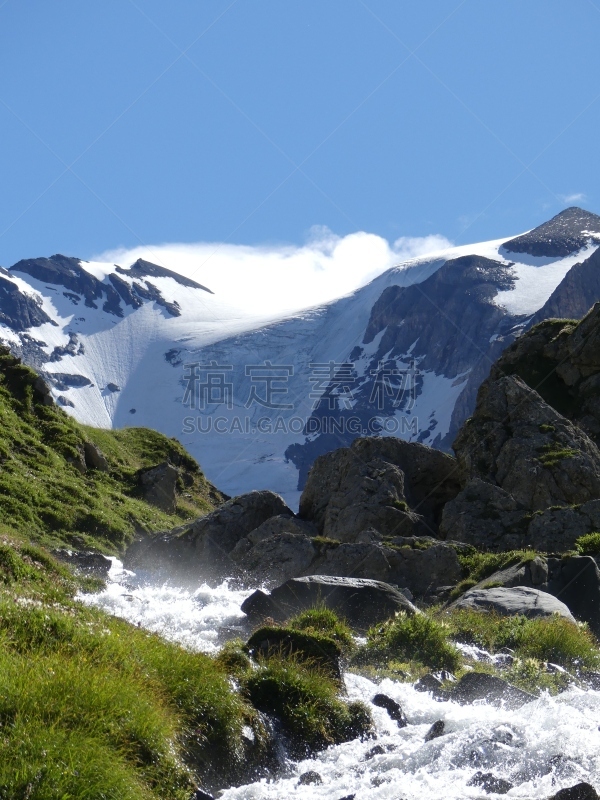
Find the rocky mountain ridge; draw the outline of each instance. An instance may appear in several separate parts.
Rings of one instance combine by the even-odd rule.
[[[600,217],[580,209],[567,209],[545,224],[520,237],[455,248],[398,265],[350,295],[326,305],[289,314],[273,309],[270,320],[250,308],[235,308],[205,286],[161,266],[140,260],[128,267],[61,256],[22,260],[0,275],[0,338],[24,361],[43,373],[55,399],[79,421],[99,427],[125,427],[134,421],[178,438],[204,464],[208,477],[233,496],[255,488],[274,488],[296,507],[310,467],[318,456],[350,443],[357,437],[378,434],[426,443],[448,452],[460,426],[474,409],[477,391],[494,361],[521,333],[546,316],[579,317],[600,297],[599,261]],[[222,391],[204,395],[209,379],[219,382]]]

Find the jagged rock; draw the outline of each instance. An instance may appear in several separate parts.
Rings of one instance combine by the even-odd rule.
[[[155,506],[168,513],[175,513],[177,498],[177,481],[179,477],[179,470],[169,462],[166,461],[150,469],[144,470],[139,474],[139,481],[145,500]]]
[[[586,782],[582,782],[572,787],[566,788],[560,790],[548,800],[600,800],[600,797],[592,785]]]
[[[427,733],[424,739],[425,743],[431,741],[444,735],[445,731],[445,723],[443,720],[435,721]]]
[[[532,560],[519,563],[493,574],[472,588],[477,590],[484,589],[487,584],[500,585],[506,587],[528,587],[548,593],[561,601],[578,620],[587,622],[591,629],[596,635],[600,635],[600,572],[595,560],[589,556],[574,556],[559,558],[538,556]]]
[[[546,402],[564,416],[576,423],[596,444],[600,443],[600,304],[596,303],[579,322],[562,319],[545,319],[515,341],[492,367],[489,380],[495,380],[503,375],[517,375],[530,386],[536,389]],[[579,295],[571,301],[576,316],[581,316],[581,307],[587,308],[598,299],[598,292],[593,288],[599,281],[600,250],[577,268],[577,275],[586,269],[589,274],[580,290],[584,292],[583,298]],[[554,307],[540,310],[539,320],[557,312]],[[591,287],[592,295],[585,294]],[[574,281],[576,276],[566,276]],[[565,317],[564,311],[558,316]]]
[[[108,575],[112,564],[111,560],[102,554],[89,551],[73,551],[65,549],[58,549],[51,552],[58,560],[70,565],[80,572],[105,579]]]
[[[466,480],[477,478],[503,489],[511,495],[518,504],[530,511],[542,510],[554,505],[578,504],[600,497],[600,451],[587,435],[573,425],[545,402],[518,377],[511,376],[481,384],[475,414],[464,426],[454,444],[459,465]]]
[[[303,574],[309,570],[317,552],[310,538],[301,534],[285,532],[259,539],[253,546],[247,536],[239,542],[229,555],[232,560],[248,579],[252,580],[255,586],[257,581],[268,583],[280,583]]]
[[[371,702],[376,706],[385,709],[392,720],[396,721],[399,728],[403,728],[407,726],[408,722],[402,708],[399,703],[383,693],[378,693],[373,697]]]
[[[467,786],[480,786],[484,791],[488,793],[501,795],[505,794],[513,788],[513,784],[503,779],[494,776],[493,773],[483,773],[479,771],[468,781]]]
[[[556,614],[572,622],[575,621],[567,606],[552,595],[529,587],[516,586],[511,588],[503,587],[498,587],[486,589],[470,589],[461,597],[449,606],[449,608],[481,610],[489,610],[505,616],[522,615],[530,618],[543,617],[550,617]]]
[[[392,437],[382,438],[369,437],[355,440],[349,448],[343,448],[318,458],[311,469],[300,503],[300,516],[313,522],[325,537],[352,543],[361,532],[370,527],[385,535],[406,535],[436,533],[438,520],[444,503],[456,494],[459,488],[455,476],[455,463],[450,456],[416,443],[408,443]]]
[[[84,454],[85,462],[87,467],[101,471],[109,471],[109,464],[102,452],[96,445],[88,441],[84,443]]]
[[[468,704],[482,699],[495,706],[504,706],[510,709],[518,708],[527,703],[536,699],[534,695],[517,688],[502,679],[485,673],[469,672],[462,677],[450,693],[450,698],[460,704]]]
[[[524,234],[504,243],[503,248],[507,253],[524,253],[532,256],[541,257],[561,258],[577,252],[588,243],[600,240],[600,217],[577,207],[571,207],[564,210],[547,222]]]
[[[69,407],[74,408],[75,404],[69,399],[63,395],[59,395],[57,399],[58,404],[64,407]]]
[[[404,539],[399,537],[388,542],[367,541],[329,547],[311,566],[312,574],[336,575],[340,576],[349,575],[383,581],[408,588],[413,594],[421,596],[433,593],[439,586],[456,583],[462,578],[462,569],[454,546],[431,539],[411,538]]]
[[[107,390],[113,393],[119,392],[121,391],[121,387],[113,382],[109,382],[106,386]]]
[[[405,611],[410,614],[419,612],[402,593],[388,584],[379,581],[319,575],[302,577],[290,580],[268,593],[258,590],[245,600],[241,607],[242,611],[253,619],[270,617],[275,620],[282,621],[308,608],[323,604],[345,618],[351,627],[363,630],[389,618],[399,611]]]
[[[196,520],[190,524],[178,527],[167,533],[136,543],[130,547],[125,555],[124,563],[134,568],[141,566],[154,568],[166,566],[176,569],[181,577],[216,579],[230,576],[237,571],[237,566],[230,557],[231,552],[239,541],[257,528],[270,517],[285,514],[291,517],[294,515],[279,495],[266,490],[253,492],[233,498],[209,514]]]

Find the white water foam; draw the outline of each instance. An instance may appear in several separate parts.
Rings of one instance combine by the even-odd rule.
[[[85,604],[94,606],[187,647],[193,650],[213,653],[217,651],[225,638],[232,638],[238,633],[243,636],[244,629],[242,623],[246,618],[239,607],[252,590],[232,590],[226,580],[215,588],[202,583],[194,590],[181,588],[168,583],[154,584],[143,573],[137,574],[123,569],[121,562],[113,558],[113,563],[105,589],[97,594],[82,594],[77,598]]]
[[[450,701],[438,702],[430,694],[416,691],[411,685],[386,679],[379,684],[349,672],[345,677],[349,699],[365,701],[371,709],[376,729],[376,739],[357,740],[329,748],[315,757],[295,764],[291,776],[232,788],[220,795],[223,800],[280,800],[283,796],[300,800],[337,800],[355,795],[357,800],[461,800],[499,796],[485,793],[481,786],[467,785],[477,771],[510,781],[514,786],[504,797],[526,800],[545,800],[562,788],[584,781],[600,787],[600,692],[573,688],[555,697],[545,694],[515,712],[478,703],[462,706]],[[95,595],[81,596],[81,600],[196,650],[216,652],[223,640],[244,629],[240,604],[250,592],[231,589],[226,581],[214,589],[204,584],[193,591],[166,584],[153,585],[142,576],[125,571],[116,559],[106,589]],[[381,691],[401,704],[410,724],[401,730],[385,711],[369,701]],[[444,735],[427,743],[424,738],[432,724],[440,719],[445,723]],[[323,784],[299,785],[299,776],[310,770],[318,772]],[[381,745],[386,752],[368,756],[375,745]]]

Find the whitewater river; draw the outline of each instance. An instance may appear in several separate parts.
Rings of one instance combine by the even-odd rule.
[[[572,689],[554,698],[546,695],[516,711],[498,710],[483,703],[463,706],[450,702],[435,702],[429,694],[419,693],[410,686],[385,679],[378,685],[360,676],[348,673],[345,677],[349,697],[369,703],[376,725],[377,739],[334,746],[312,759],[291,765],[287,777],[271,782],[263,781],[222,792],[223,800],[279,800],[286,797],[302,800],[337,800],[355,795],[357,800],[454,800],[498,797],[468,783],[476,772],[490,773],[515,785],[504,797],[546,799],[561,789],[584,780],[600,788],[600,692]],[[115,561],[106,590],[98,594],[85,596],[82,600],[197,650],[215,653],[224,639],[245,633],[244,616],[238,608],[249,592],[230,589],[225,583],[215,589],[204,585],[192,591],[165,585],[157,586],[121,569]],[[383,692],[400,703],[411,725],[400,730],[384,710],[371,705],[370,701],[376,692]],[[427,743],[423,740],[433,722],[444,720],[446,734]],[[322,784],[299,785],[299,777],[310,770],[319,773]]]

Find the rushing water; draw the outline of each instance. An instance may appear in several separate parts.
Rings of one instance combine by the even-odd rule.
[[[357,800],[457,800],[498,796],[468,784],[476,772],[491,773],[514,784],[505,798],[545,799],[563,788],[584,781],[600,787],[600,692],[573,688],[555,697],[545,695],[516,711],[501,710],[483,703],[461,706],[452,702],[436,702],[430,694],[415,691],[412,686],[385,679],[379,685],[352,673],[345,677],[349,697],[369,703],[376,726],[377,739],[351,742],[330,748],[314,758],[291,766],[287,777],[271,782],[264,781],[224,791],[222,800],[274,800],[287,797],[303,800],[336,800],[355,795]],[[244,618],[238,607],[249,592],[230,589],[226,582],[214,589],[204,585],[192,591],[165,585],[158,586],[121,569],[119,562],[114,563],[106,590],[82,600],[200,651],[214,652],[224,639],[245,633]],[[383,692],[400,703],[411,725],[400,730],[385,711],[369,702],[376,692]],[[433,723],[440,720],[445,721],[445,734],[427,743],[424,738]],[[322,784],[300,785],[299,776],[310,770],[319,773]]]

